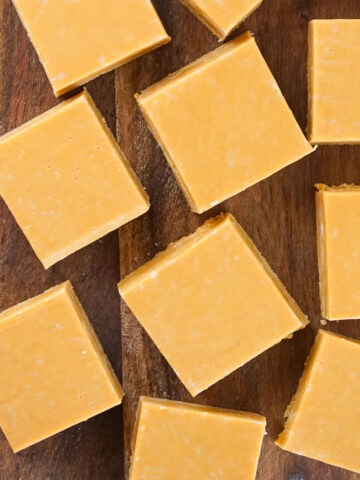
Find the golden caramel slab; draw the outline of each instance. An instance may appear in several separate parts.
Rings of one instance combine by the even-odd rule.
[[[360,92],[359,88],[360,68],[360,19],[332,19],[330,20],[314,20],[310,22],[309,31],[309,63],[308,67],[309,81],[309,139],[312,144],[353,144],[360,143]]]
[[[54,91],[55,95],[59,96],[70,90],[82,85],[90,80],[163,44],[170,40],[150,0],[21,0],[12,0],[45,69]]]
[[[185,5],[220,39],[218,40],[223,40],[243,21],[260,6],[262,0],[205,0],[182,0]]]
[[[250,33],[246,33],[219,48],[149,88],[136,98],[154,136],[161,146],[193,211],[200,213],[247,188],[313,151],[304,136],[286,102],[276,82]]]
[[[335,187],[330,187],[318,183],[316,197],[318,252],[318,257],[320,284],[320,291],[322,315],[329,320],[355,319],[360,317],[360,291],[359,287],[360,279],[360,187],[353,185],[343,185]]]
[[[123,392],[85,313],[82,308],[68,281],[43,293],[0,314],[0,426],[15,452],[19,451],[67,428],[96,415],[121,403]]]
[[[137,420],[134,433],[132,461],[130,480],[154,479],[159,480],[191,480],[228,479],[255,480],[256,472],[266,425],[266,419],[259,415],[165,400],[141,397],[139,403]]]
[[[119,147],[87,92],[83,92],[77,96],[60,104],[47,112],[0,138],[0,194],[5,201],[45,268],[49,267],[79,249],[91,243],[147,211],[149,207],[148,198]]]
[[[283,449],[333,465],[360,473],[360,346],[360,342],[328,332],[320,330],[317,337],[313,348],[307,361],[304,373],[295,396],[288,408],[286,415],[287,419],[284,431],[277,440],[277,444]]]
[[[226,214],[209,220],[193,234],[180,240],[122,280],[119,285],[120,294],[191,394],[195,396],[256,356],[307,324],[307,319],[232,215]]]

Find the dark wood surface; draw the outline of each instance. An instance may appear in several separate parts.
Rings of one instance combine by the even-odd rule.
[[[315,153],[240,194],[201,216],[191,213],[169,167],[136,106],[133,95],[173,71],[217,46],[216,38],[177,0],[153,0],[173,42],[90,83],[88,88],[150,195],[152,206],[148,214],[122,228],[120,235],[120,268],[122,277],[146,261],[172,241],[191,232],[207,218],[222,211],[230,211],[237,217],[288,289],[312,321],[309,327],[261,355],[196,398],[196,402],[257,412],[268,418],[268,435],[265,439],[257,480],[357,480],[358,475],[281,451],[272,443],[283,426],[283,413],[294,392],[306,358],[320,323],[313,186],[315,182],[360,182],[360,146],[321,147]],[[45,271],[35,256],[4,203],[0,199],[0,311],[67,279],[71,280],[117,373],[122,379],[127,395],[123,405],[15,455],[0,432],[0,480],[124,480],[129,462],[129,448],[138,396],[144,394],[192,401],[183,386],[124,304],[120,304],[116,283],[119,279],[119,246],[117,234],[113,233]],[[263,4],[235,33],[251,29],[300,125],[305,129],[307,104],[306,81],[307,29],[309,18],[360,18],[360,0],[327,1],[323,0],[264,0]],[[57,103],[42,68],[10,1],[0,0],[0,134],[5,133]],[[360,339],[360,321],[346,321],[324,327]]]
[[[283,414],[296,388],[306,358],[320,324],[320,310],[318,290],[314,196],[314,183],[319,181],[333,183],[360,182],[360,147],[321,147],[313,154],[200,216],[191,212],[161,151],[150,133],[132,97],[133,92],[140,91],[166,75],[216,47],[218,42],[205,27],[176,0],[157,0],[155,4],[173,41],[169,45],[118,70],[116,76],[117,120],[119,140],[150,194],[152,206],[148,214],[126,226],[120,231],[120,254],[121,276],[125,275],[166,247],[168,243],[190,233],[207,218],[222,211],[231,211],[241,223],[288,289],[311,319],[311,325],[295,335],[293,340],[285,341],[266,352],[195,398],[194,402],[257,412],[267,416],[268,426],[258,472],[258,480],[354,480],[360,476],[282,451],[272,443],[283,427]],[[235,33],[251,29],[286,98],[302,128],[306,127],[307,99],[307,25],[311,18],[344,17],[353,18],[360,17],[360,2],[356,0],[333,1],[319,0],[264,0],[263,4]],[[127,394],[124,404],[125,450],[125,465],[129,464],[129,447],[138,395],[144,394],[191,401],[192,399],[126,306],[121,304],[123,384]],[[334,323],[325,327],[360,339],[360,321],[345,321],[338,324]]]

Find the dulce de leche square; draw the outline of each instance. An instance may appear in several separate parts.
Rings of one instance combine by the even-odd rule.
[[[0,314],[0,426],[15,452],[23,449],[117,405],[121,403],[123,392],[85,313],[68,281]]]
[[[329,320],[360,319],[360,292],[359,288],[360,270],[360,187],[355,185],[328,186],[323,184],[317,184],[316,201],[318,252],[318,260],[320,283],[320,291],[322,315]]]
[[[54,91],[57,96],[61,95],[116,67],[165,43],[170,40],[150,0],[12,0],[44,67]]]
[[[93,242],[147,211],[149,207],[148,198],[121,150],[94,104],[86,91],[64,102],[0,138],[0,193],[43,265],[47,268],[83,247]]]
[[[193,480],[228,479],[255,480],[256,472],[265,430],[266,419],[260,415],[153,398],[140,397],[137,419],[133,438],[130,480],[143,480],[147,479],[166,480]]]
[[[312,20],[309,27],[309,58],[308,73],[309,79],[308,83],[309,91],[309,139],[312,144],[355,144],[360,143],[360,93],[358,80],[360,76],[360,19],[331,19],[327,20]]]
[[[200,213],[262,180],[311,152],[312,148],[304,136],[252,36],[248,32],[222,46],[144,91],[136,99],[155,137],[162,148],[193,211]]]
[[[286,412],[287,419],[284,431],[277,440],[277,444],[282,448],[291,452],[318,460],[329,464],[360,473],[360,359],[360,342],[332,333],[320,330],[307,362],[304,373],[296,393]]]
[[[191,394],[195,396],[256,356],[307,324],[306,318],[234,217],[227,213],[209,220],[193,234],[180,240],[122,280],[119,285],[120,293],[127,304]]]

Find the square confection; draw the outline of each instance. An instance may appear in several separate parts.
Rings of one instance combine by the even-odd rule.
[[[248,33],[224,45],[173,75],[154,85],[137,97],[138,102],[150,127],[163,150],[193,210],[200,213],[243,190],[311,152],[312,148],[305,138],[279,89],[252,36]]]
[[[309,139],[312,144],[347,144],[360,143],[360,92],[359,88],[360,68],[360,20],[333,20],[314,20],[310,23],[309,32],[309,64],[308,69],[309,83]]]
[[[84,92],[72,99],[65,102],[0,138],[0,193],[41,261],[46,268],[147,211],[149,207],[148,198],[127,161],[88,94]]]
[[[121,403],[123,393],[121,387],[83,310],[68,281],[0,314],[0,425],[15,453],[65,429],[96,415]]]
[[[344,185],[336,187],[330,187],[318,183],[316,197],[318,253],[321,305],[322,315],[329,320],[353,319],[360,318],[360,291],[359,287],[360,273],[360,187],[353,185]]]
[[[92,79],[165,43],[170,40],[150,0],[108,0],[104,1],[94,0],[69,1],[47,0],[12,0],[45,69],[54,91],[57,96],[85,83]]]
[[[120,293],[127,304],[191,394],[196,395],[295,331],[304,327],[308,321],[241,227],[231,215],[225,214],[209,220],[193,234],[169,246],[166,250],[122,280],[119,285]]]
[[[319,331],[296,394],[286,413],[287,419],[284,432],[280,436],[276,443],[283,449],[333,465],[360,473],[360,342],[331,333],[323,331]]]
[[[193,480],[228,479],[255,480],[256,472],[266,425],[266,419],[259,415],[165,400],[142,397],[139,402],[138,415],[134,433],[133,444],[132,465],[130,473],[130,480],[143,480],[147,479],[166,480]]]
[[[223,40],[247,17],[262,3],[262,0],[186,0],[182,0],[185,5],[220,39],[218,40]]]

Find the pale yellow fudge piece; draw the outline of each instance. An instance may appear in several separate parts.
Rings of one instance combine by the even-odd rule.
[[[259,7],[263,0],[182,0],[185,5],[220,39],[218,40],[223,40],[247,17]]]
[[[23,449],[65,429],[96,415],[121,403],[123,394],[122,389],[82,308],[68,281],[43,293],[0,314],[0,426],[15,452]]]
[[[355,319],[360,317],[360,291],[359,287],[360,271],[360,187],[353,185],[343,185],[336,187],[330,187],[318,183],[316,197],[318,252],[318,257],[320,284],[321,310],[324,317],[330,320]]]
[[[147,211],[149,207],[148,198],[127,161],[88,94],[84,92],[74,98],[62,103],[51,110],[0,138],[0,194],[4,199],[43,265],[47,268],[70,254],[94,241]]]
[[[250,33],[246,33],[151,87],[136,98],[151,129],[162,148],[193,210],[200,213],[256,183],[311,152],[312,148],[302,133],[279,88]]]
[[[54,91],[57,96],[85,83],[101,74],[113,69],[126,62],[166,43],[170,40],[150,0],[21,0],[12,0],[45,69]]]
[[[310,23],[309,32],[309,60],[308,73],[309,79],[308,83],[309,89],[309,141],[314,144],[353,144],[360,143],[360,91],[359,87],[360,69],[360,19],[354,20],[346,20],[332,19],[330,20],[314,20]]]
[[[287,419],[284,432],[280,436],[276,443],[283,449],[333,465],[360,473],[360,342],[331,333],[320,330],[308,360],[296,394],[286,413]]]
[[[257,467],[267,420],[260,415],[165,400],[141,397],[139,403],[137,419],[133,439],[130,480],[191,480],[228,479],[255,480]]]
[[[209,220],[193,234],[169,246],[166,250],[122,280],[119,285],[120,294],[189,391],[194,396],[292,333],[306,325],[307,319],[232,215],[226,214]]]

